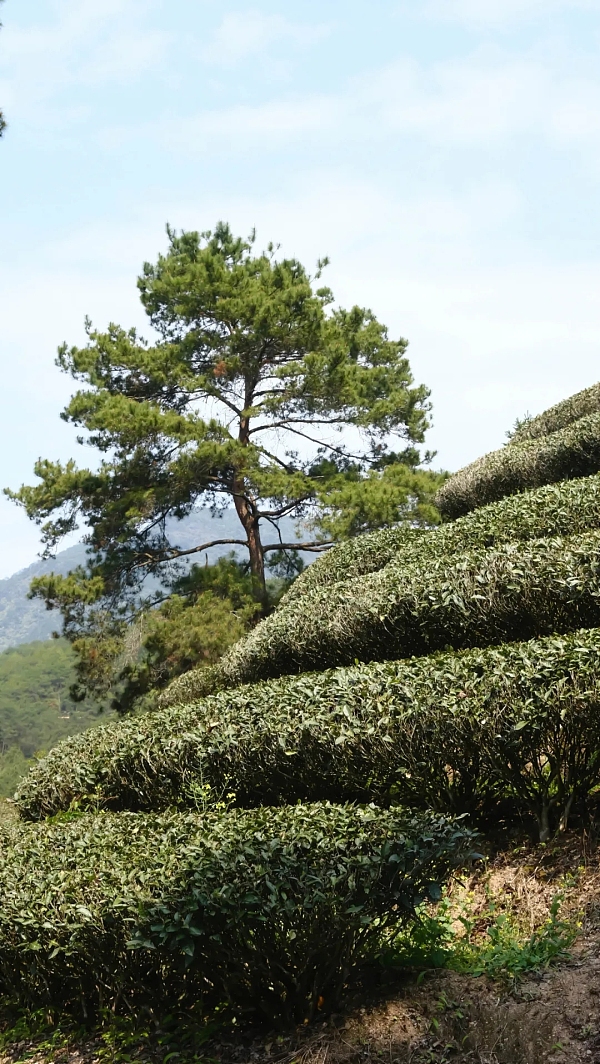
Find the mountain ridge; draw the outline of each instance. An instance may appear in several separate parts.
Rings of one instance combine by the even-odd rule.
[[[86,562],[86,546],[82,542],[57,553],[55,557],[47,560],[39,559],[8,577],[0,580],[0,651],[26,643],[48,639],[60,626],[60,614],[56,611],[47,609],[39,599],[27,599],[30,583],[34,577],[53,572],[63,575],[77,566]],[[217,516],[212,516],[208,510],[198,510],[180,521],[169,523],[169,530],[172,535],[176,527],[177,535],[177,545],[182,549],[189,549],[198,544],[218,538],[242,538],[243,532],[234,510],[226,510]],[[236,549],[234,545],[223,544],[198,555],[190,555],[188,564],[198,563],[206,559],[209,564]],[[282,531],[288,539],[296,538],[296,525],[290,518],[281,522]],[[305,562],[311,562],[314,556],[304,554]]]

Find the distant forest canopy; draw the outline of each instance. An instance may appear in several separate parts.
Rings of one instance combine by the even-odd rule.
[[[0,797],[7,797],[13,793],[20,777],[27,772],[29,761],[36,753],[48,751],[62,738],[83,730],[106,718],[104,714],[100,715],[98,704],[87,701],[74,705],[68,698],[69,687],[75,682],[75,654],[66,640],[49,640],[25,644],[0,653]]]

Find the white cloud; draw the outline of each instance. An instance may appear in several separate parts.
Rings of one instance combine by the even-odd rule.
[[[424,10],[429,17],[447,21],[456,21],[477,28],[499,28],[518,22],[542,17],[546,19],[562,11],[569,13],[577,10],[596,12],[600,10],[600,0],[427,0]]]
[[[30,112],[30,120],[42,124],[69,121],[78,114],[79,107],[71,102],[66,111],[56,111],[54,104],[57,94],[66,89],[132,82],[159,61],[169,39],[168,34],[147,28],[149,5],[140,0],[108,0],[100,5],[93,0],[62,0],[54,5],[54,17],[46,25],[37,22],[25,27],[7,23],[2,30],[3,73],[1,90],[4,108],[14,115],[17,110]]]
[[[475,53],[469,60],[440,62],[427,68],[412,61],[402,61],[392,65],[368,82],[360,94],[364,103],[384,128],[413,133],[439,144],[462,144],[485,145],[540,126],[549,103],[551,79],[550,73],[543,65],[526,60],[508,60],[500,56],[491,57]]]
[[[328,34],[330,28],[326,25],[311,25],[293,22],[278,14],[267,14],[258,10],[247,10],[226,15],[215,32],[209,44],[202,52],[203,58],[212,64],[224,66],[232,66],[248,57],[263,53],[275,44],[284,42],[300,46],[311,45]]]
[[[443,148],[506,149],[507,143],[520,137],[565,149],[577,143],[589,157],[600,160],[600,76],[575,77],[561,54],[544,59],[528,56],[514,57],[484,48],[461,60],[445,60],[428,65],[403,59],[380,70],[351,79],[336,93],[272,99],[263,103],[205,110],[184,118],[170,117],[151,124],[108,128],[99,133],[103,147],[116,148],[133,139],[158,138],[165,148],[188,154],[205,153],[211,145],[218,145],[219,151],[235,154],[243,148],[269,154],[285,143],[298,147],[303,144],[312,155],[325,144],[328,154],[342,146],[347,149],[409,136]]]
[[[170,117],[145,127],[114,126],[101,131],[98,136],[101,146],[110,150],[116,150],[138,138],[158,137],[163,149],[186,155],[206,154],[216,144],[221,162],[228,155],[238,155],[240,151],[255,150],[270,152],[283,143],[294,141],[300,143],[307,137],[314,143],[319,136],[327,136],[335,125],[344,122],[346,115],[345,101],[334,96],[309,97],[269,102],[255,106],[241,105],[221,109],[207,110],[185,118]]]

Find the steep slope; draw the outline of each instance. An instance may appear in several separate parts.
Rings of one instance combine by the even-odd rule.
[[[182,1000],[228,1001],[233,1008],[296,1024],[336,1005],[344,978],[368,938],[387,948],[382,914],[411,922],[422,899],[439,900],[451,869],[472,859],[472,837],[458,813],[537,820],[541,842],[563,829],[600,785],[600,414],[592,413],[573,421],[573,404],[546,419],[564,426],[512,445],[449,480],[444,490],[465,519],[421,535],[382,539],[383,568],[377,568],[378,537],[369,539],[366,571],[353,545],[351,580],[329,580],[289,600],[228,654],[209,680],[221,692],[204,698],[194,673],[175,682],[167,699],[182,705],[99,729],[59,745],[22,786],[21,813],[39,822],[6,829],[4,854],[0,853],[0,887],[10,902],[0,911],[0,984],[28,1002],[61,1001],[76,1008],[114,1003],[124,991],[130,1003],[164,1001],[172,990]],[[75,805],[76,815],[48,821],[42,817]]]

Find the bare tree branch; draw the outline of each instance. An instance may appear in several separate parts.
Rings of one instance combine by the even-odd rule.
[[[154,554],[148,551],[145,556],[145,560],[141,560],[125,568],[130,569],[139,568],[143,566],[158,562],[171,561],[187,556],[205,551],[215,546],[224,545],[239,545],[247,547],[247,540],[233,539],[216,539],[186,550],[179,550],[176,548],[170,548],[163,550],[157,550]]]
[[[259,425],[254,428],[249,430],[249,434],[266,430],[271,429],[283,428],[288,429],[290,425],[295,424],[320,425],[338,425],[343,423],[341,416],[336,418],[330,419],[302,418],[292,418],[276,422],[271,422],[264,425]]]
[[[307,501],[312,497],[308,495],[306,496],[295,500],[276,510],[262,511],[258,511],[259,518],[265,518],[269,520],[273,518],[280,518],[290,512],[298,506]]]
[[[300,542],[286,543],[279,543],[266,545],[262,548],[264,552],[275,550],[296,550],[316,552],[322,552],[329,549],[336,544],[332,539],[331,541],[316,541],[305,543]]]

